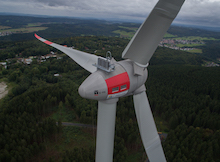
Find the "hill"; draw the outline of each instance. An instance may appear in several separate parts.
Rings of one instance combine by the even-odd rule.
[[[86,36],[90,35],[99,36],[108,36],[119,37],[127,39],[131,39],[131,38],[140,25],[141,24],[129,23],[123,23],[98,20],[91,19],[87,20],[83,19],[60,17],[42,17],[20,16],[13,16],[1,15],[0,18],[0,40],[1,44],[7,41],[18,41],[31,40],[36,39],[32,36],[36,32],[44,37],[48,39],[55,38],[61,38],[77,36]],[[194,44],[181,44],[177,44],[177,47],[185,48],[191,52],[196,53],[209,59],[216,62],[220,57],[219,43],[220,41],[220,32],[216,32],[193,28],[189,27],[171,26],[168,31],[168,34],[165,35],[165,39],[171,39],[175,40],[178,39],[185,41],[194,41]],[[202,41],[202,44],[196,44],[195,42],[199,40]]]

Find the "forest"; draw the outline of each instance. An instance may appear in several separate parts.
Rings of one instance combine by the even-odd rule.
[[[7,64],[8,68],[0,67],[0,82],[6,82],[8,86],[9,92],[7,96],[0,100],[0,161],[60,161],[65,162],[76,161],[80,162],[89,161],[94,161],[95,155],[95,129],[70,126],[63,126],[62,122],[82,123],[96,126],[97,112],[97,101],[88,100],[80,97],[78,93],[78,88],[85,78],[89,76],[89,73],[83,69],[67,56],[53,48],[33,39],[15,41],[5,41],[0,42],[0,61],[8,59]],[[150,61],[148,69],[149,75],[146,83],[147,93],[158,131],[167,134],[166,138],[162,137],[162,143],[167,161],[174,162],[189,161],[216,162],[220,162],[220,82],[220,67],[211,67],[209,68],[201,66],[207,58],[201,55],[159,47]],[[117,104],[117,113],[114,152],[114,162],[146,161],[147,156],[143,148],[135,115],[132,96],[121,98]],[[73,35],[61,35],[57,37],[51,35],[51,41],[91,53],[98,55],[105,56],[107,51],[111,51],[113,56],[117,61],[121,60],[121,54],[129,40],[107,35],[103,28],[103,37],[98,34],[91,36]],[[52,50],[62,59],[50,58],[43,62],[39,62],[40,56],[50,53]],[[18,58],[22,57],[26,58],[30,56],[37,56],[30,65],[18,62]],[[57,30],[59,30],[65,25],[57,25]],[[19,34],[25,37],[27,34]],[[215,45],[211,50],[215,51]],[[71,26],[66,26],[71,30]],[[39,31],[42,35],[44,31]],[[33,33],[28,34],[33,37]],[[54,76],[54,74],[59,74],[59,76]]]
[[[58,111],[63,107],[67,109],[72,117],[67,121],[85,123],[95,125],[97,114],[97,102],[83,99],[78,94],[78,87],[89,74],[75,63],[67,56],[37,41],[30,41],[28,42],[20,42],[19,46],[8,46],[8,53],[15,54],[19,52],[23,56],[28,56],[32,54],[43,55],[53,50],[62,56],[62,59],[51,58],[39,65],[37,59],[33,61],[31,65],[26,65],[12,60],[8,65],[8,69],[1,68],[0,79],[6,81],[12,87],[7,96],[1,100],[0,119],[1,144],[0,159],[3,161],[32,161],[34,157],[38,157],[49,149],[47,145],[48,141],[59,141],[60,136],[65,133],[65,127],[61,126],[62,118],[55,120],[50,115]],[[220,125],[220,100],[219,67],[206,68],[200,66],[204,58],[200,56],[181,51],[172,50],[167,48],[158,48],[150,62],[148,79],[146,83],[147,92],[152,110],[155,118],[159,118],[158,131],[162,131],[168,133],[167,139],[163,142],[163,147],[168,161],[220,161],[219,153],[220,139],[219,133]],[[114,161],[129,161],[132,154],[137,153],[139,161],[146,159],[146,154],[143,158],[144,150],[141,141],[134,111],[132,97],[121,98],[118,103],[117,112],[115,142],[114,157]],[[69,45],[74,45],[78,49],[92,53],[96,49],[98,55],[104,56],[106,51],[110,50],[117,61],[120,59],[120,54],[126,45],[128,40],[112,37],[102,37],[91,36],[87,37],[73,37],[54,40],[58,43]],[[85,147],[74,147],[67,150],[57,151],[59,161],[94,161],[94,155],[95,143]],[[57,161],[52,156],[41,160]],[[54,73],[58,73],[63,77],[55,77]]]

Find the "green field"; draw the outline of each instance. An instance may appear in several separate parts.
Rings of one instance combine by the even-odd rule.
[[[138,28],[132,27],[119,26],[118,27],[122,29],[120,30],[116,30],[112,32],[118,34],[119,34],[121,38],[126,38],[131,39],[135,33]],[[129,29],[129,33],[128,31]],[[124,29],[126,30],[123,30]]]
[[[117,31],[113,31],[113,33],[119,34],[121,38],[129,38],[129,39],[133,37],[134,33],[135,32],[128,32],[121,30],[115,30]]]
[[[136,27],[131,27],[119,26],[120,28],[130,30],[135,32],[139,29]]]
[[[213,41],[217,40],[219,40],[211,37],[204,37],[194,36],[190,36],[188,37],[180,37],[174,38],[178,40],[178,39],[187,40],[193,40],[191,41],[196,40],[200,41],[209,40],[215,40]]]
[[[21,33],[25,33],[36,32],[41,30],[45,30],[48,28],[46,27],[24,27],[24,28],[10,29],[4,29],[0,30],[0,32],[10,32]]]
[[[38,22],[36,23],[30,23],[27,25],[21,28],[12,28],[9,26],[0,26],[0,32],[5,32],[20,33],[28,33],[35,32],[43,30],[45,30],[49,27],[42,27],[40,26],[44,23],[40,23]]]
[[[138,29],[137,27],[132,27],[118,26],[122,29],[120,30],[116,30],[112,32],[118,34],[119,34],[121,38],[126,38],[131,39],[135,33]],[[164,35],[164,38],[174,38],[177,36],[167,33]],[[129,30],[130,30],[130,32],[126,31]],[[126,30],[123,30],[124,29]]]
[[[12,27],[6,26],[0,26],[0,32],[2,30],[11,28]]]
[[[204,46],[206,44],[176,44],[176,46],[182,48],[183,47],[187,47],[191,48],[195,47]]]
[[[187,52],[194,53],[200,53],[201,54],[202,53],[202,49],[192,49],[194,50],[190,50]]]
[[[167,33],[164,35],[164,38],[175,38],[177,36]]]

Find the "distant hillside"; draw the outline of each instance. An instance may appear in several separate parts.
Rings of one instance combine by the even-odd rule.
[[[1,25],[5,26],[9,26],[13,28],[18,28],[23,27],[31,23],[65,23],[73,24],[74,23],[85,23],[85,20],[83,19],[72,18],[62,17],[42,17],[24,16],[20,16],[4,15],[0,15],[0,21]],[[99,20],[86,20],[86,22],[97,22],[95,23],[102,22]]]
[[[177,37],[193,36],[208,37],[212,37],[218,39],[220,39],[220,32],[217,32],[205,30],[197,28],[189,27],[175,26],[171,26],[168,31],[168,33],[175,35],[179,36]]]
[[[35,40],[34,33],[37,33],[45,38],[49,39],[56,38],[62,38],[78,36],[98,36],[117,37],[121,37],[131,39],[136,30],[140,25],[136,23],[119,23],[101,20],[89,19],[82,19],[62,17],[42,17],[20,16],[14,16],[0,15],[0,42],[14,41]],[[203,38],[205,37],[205,46],[200,47],[200,55],[205,57],[210,58],[216,61],[216,59],[220,58],[220,32],[214,32],[200,29],[176,26],[171,26],[168,31],[169,35],[176,37],[186,37],[193,36]],[[183,58],[178,61],[182,62]]]
[[[89,20],[73,18],[60,18],[62,17],[54,18],[48,18],[24,16],[0,16],[0,33],[3,28],[6,31],[4,28],[9,28],[6,30],[11,31],[13,29],[17,29],[17,32],[20,28],[20,32],[18,32],[14,33],[7,36],[2,36],[0,37],[0,41],[14,41],[29,40],[34,39],[33,34],[37,31],[29,32],[23,32],[24,28],[29,29],[27,28],[34,27],[46,27],[46,30],[41,31],[38,33],[44,36],[44,37],[51,38],[68,37],[72,36],[91,35],[97,35],[102,36],[100,35],[111,36],[117,36],[118,34],[113,33],[113,31],[118,29],[118,24],[115,24],[111,22],[104,21],[91,19]]]

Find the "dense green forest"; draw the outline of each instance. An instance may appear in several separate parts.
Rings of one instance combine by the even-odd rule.
[[[62,59],[51,58],[41,64],[35,59],[30,66],[12,60],[8,62],[8,69],[1,68],[0,75],[0,80],[8,83],[11,87],[8,95],[0,101],[0,108],[0,147],[0,160],[6,161],[94,161],[95,149],[94,137],[93,142],[83,147],[74,144],[70,145],[74,139],[70,133],[71,131],[76,136],[83,132],[90,132],[89,128],[71,128],[60,126],[63,118],[62,115],[55,121],[51,115],[63,109],[69,113],[68,122],[78,122],[96,125],[97,111],[97,102],[81,98],[78,94],[78,87],[89,74],[67,56],[62,54],[58,51],[36,40],[25,42],[9,42],[1,45],[4,49],[0,55],[2,60],[9,56],[14,57],[19,53],[25,57],[32,55],[44,55],[48,53],[52,50],[62,56]],[[220,78],[220,72],[219,67],[206,68],[201,66],[204,58],[200,56],[181,51],[172,50],[167,48],[158,48],[150,62],[148,79],[146,83],[147,92],[152,110],[157,123],[158,131],[162,131],[168,133],[167,139],[163,141],[163,146],[167,161],[220,161],[219,153],[220,141],[220,93],[220,86],[219,82]],[[133,106],[132,96],[119,99],[117,110],[114,155],[114,161],[144,161],[146,158],[140,137]],[[113,37],[105,37],[89,36],[87,37],[73,37],[58,39],[53,39],[53,41],[70,46],[74,45],[75,48],[100,55],[105,56],[106,51],[110,50],[117,61],[120,60],[121,53],[129,40]],[[57,153],[48,153],[51,149],[51,143],[59,143],[56,147],[63,144],[60,139],[64,138],[67,148],[58,149],[52,150]],[[60,77],[55,77],[56,72],[60,74]],[[92,132],[90,136],[96,136]]]
[[[42,43],[34,38],[33,33],[23,33],[0,37],[0,61],[7,61],[7,70],[0,65],[0,82],[7,82],[9,92],[7,96],[0,100],[0,161],[61,161],[65,162],[74,161],[94,161],[95,151],[95,129],[70,126],[62,126],[62,122],[72,122],[89,124],[95,126],[97,117],[97,102],[81,98],[78,93],[78,87],[89,74],[67,56],[55,49]],[[215,59],[220,57],[219,42],[219,33],[190,28],[176,27],[171,26],[168,32],[177,36],[195,36],[212,37],[217,40],[207,41],[203,49],[203,54],[195,54],[159,47],[150,61],[149,74],[146,84],[148,97],[158,130],[168,134],[166,139],[162,138],[162,142],[167,161],[208,161],[220,161],[220,82],[220,67],[205,68],[201,66],[207,58]],[[113,31],[118,30],[120,26],[137,27],[141,24],[103,22],[98,20],[85,20],[66,18],[42,18],[7,16],[0,16],[1,26],[9,26],[15,28],[20,28],[32,23],[41,22],[41,26],[48,27],[46,30],[38,31],[38,34],[54,42],[98,55],[104,56],[109,50],[117,61],[121,60],[121,54],[129,40],[120,38]],[[145,161],[147,157],[142,144],[134,111],[132,96],[119,99],[117,106],[117,113],[114,152],[114,162]],[[39,57],[48,54],[52,51],[63,59],[52,58],[40,63]],[[30,56],[37,56],[30,65],[18,62],[18,58],[26,58]],[[129,27],[123,30],[130,31]],[[53,74],[59,74],[58,78]]]

